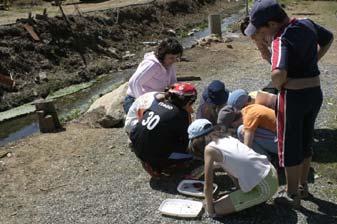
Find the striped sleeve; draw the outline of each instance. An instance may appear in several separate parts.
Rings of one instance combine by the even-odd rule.
[[[276,69],[282,69],[287,70],[288,66],[288,51],[287,47],[282,40],[282,36],[275,38],[272,43],[272,58],[271,56],[272,71]]]

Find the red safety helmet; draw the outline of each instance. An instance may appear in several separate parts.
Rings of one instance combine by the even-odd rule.
[[[183,82],[178,82],[180,83],[175,83],[169,87],[168,92],[171,96],[171,100],[176,104],[180,106],[183,106],[187,104],[185,103],[194,103],[197,97],[197,91],[194,85],[189,83]]]
[[[197,91],[194,85],[189,83],[184,82],[180,82],[178,83],[174,83],[170,88],[168,91],[168,92],[181,96],[197,96]]]

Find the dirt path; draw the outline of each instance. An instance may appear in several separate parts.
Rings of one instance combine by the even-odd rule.
[[[336,173],[337,163],[336,141],[337,137],[337,125],[335,117],[337,116],[337,67],[336,62],[337,40],[321,63],[322,76],[322,86],[325,98],[318,120],[315,138],[315,154],[310,188],[315,198],[303,202],[300,210],[296,211],[275,206],[270,202],[218,220],[212,220],[203,216],[198,220],[179,220],[161,216],[158,210],[160,203],[166,198],[185,198],[176,192],[177,179],[173,178],[159,181],[150,178],[142,169],[140,164],[127,145],[127,137],[122,129],[92,129],[76,122],[68,124],[65,132],[54,134],[36,135],[1,148],[0,152],[7,151],[11,152],[10,157],[2,158],[0,164],[0,223],[143,223],[285,223],[289,224],[302,223],[337,223],[337,177]],[[196,83],[200,93],[203,86],[212,79],[224,80],[228,89],[244,88],[250,91],[260,88],[269,82],[269,65],[261,60],[255,46],[246,38],[241,36],[230,43],[214,44],[206,48],[196,48],[186,51],[186,57],[191,61],[179,63],[178,70],[181,75],[200,75],[204,81]],[[290,12],[314,12],[318,14],[310,17],[331,29],[337,37],[337,22],[332,11],[337,8],[337,2],[306,2],[302,4],[292,4],[286,9]]]
[[[84,13],[87,12],[116,8],[122,7],[130,5],[141,4],[152,2],[154,0],[111,0],[96,2],[87,3],[75,0],[76,1],[65,1],[63,4],[63,8],[66,15],[77,14],[75,10],[75,6],[78,6],[79,11]],[[54,6],[49,3],[45,3],[42,5],[23,8],[21,6],[20,8],[16,7],[12,8],[8,11],[1,11],[0,18],[0,25],[15,23],[16,20],[20,18],[27,18],[29,12],[32,12],[32,15],[38,14],[42,14],[44,8],[46,8],[49,16],[62,15],[58,7]]]

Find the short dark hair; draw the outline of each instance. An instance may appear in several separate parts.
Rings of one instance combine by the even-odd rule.
[[[207,134],[193,139],[191,141],[190,147],[187,149],[196,156],[200,158],[204,158],[204,152],[205,148],[209,143],[213,141],[216,142],[220,139],[229,136],[226,127],[223,125],[215,125],[213,130]]]
[[[166,97],[165,98],[170,102],[180,108],[182,108],[188,104],[189,103],[191,104],[195,102],[196,98],[196,96],[188,96],[180,95],[168,92],[165,93]]]
[[[178,55],[181,57],[183,53],[183,48],[181,44],[179,43],[177,39],[173,38],[167,38],[162,41],[161,42],[157,48],[155,54],[157,58],[161,63],[164,61],[165,55],[169,54]]]

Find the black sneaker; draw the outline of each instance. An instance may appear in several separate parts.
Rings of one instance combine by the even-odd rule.
[[[298,194],[289,194],[285,189],[283,190],[282,190],[277,193],[277,197],[274,199],[274,203],[277,204],[287,206],[289,206],[296,209],[300,207],[301,205],[301,200]]]

